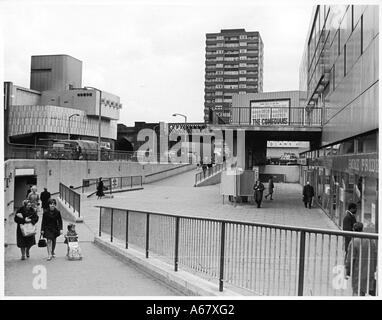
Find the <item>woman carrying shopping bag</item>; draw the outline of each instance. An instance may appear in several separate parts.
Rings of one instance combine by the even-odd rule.
[[[24,199],[23,205],[16,213],[14,220],[17,224],[17,245],[21,251],[21,260],[25,260],[25,259],[30,257],[30,248],[36,244],[35,236],[36,232],[36,224],[39,218],[35,211],[32,207],[30,201]]]

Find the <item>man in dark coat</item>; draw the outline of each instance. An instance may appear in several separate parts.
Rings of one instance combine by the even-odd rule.
[[[258,180],[257,180],[253,188],[253,189],[255,192],[254,197],[257,204],[257,208],[260,208],[263,196],[263,192],[265,188],[263,184]]]
[[[344,218],[342,227],[343,231],[353,231],[353,227],[356,222],[357,222],[356,218],[357,206],[355,203],[349,203],[348,208],[348,209]],[[347,253],[349,242],[350,242],[352,238],[350,237],[345,237],[345,253]]]
[[[42,207],[44,210],[49,208],[48,200],[49,200],[51,196],[50,192],[47,191],[47,188],[44,188],[44,190],[40,195],[40,199],[42,203]]]
[[[97,199],[97,200],[103,197],[104,195],[104,185],[102,181],[102,177],[100,177],[99,180],[97,187],[97,193],[96,191]]]
[[[270,177],[268,184],[268,193],[269,194],[265,195],[266,200],[268,196],[270,196],[270,200],[273,200],[273,190],[274,188],[273,177]]]
[[[303,201],[305,205],[306,209],[307,208],[309,204],[309,209],[311,209],[313,197],[314,195],[314,188],[311,186],[309,181],[308,180],[306,184],[303,188]]]

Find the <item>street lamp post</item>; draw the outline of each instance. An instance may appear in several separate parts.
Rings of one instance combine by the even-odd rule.
[[[70,140],[71,129],[70,125],[70,121],[72,117],[77,116],[81,116],[78,114],[73,114],[69,116],[68,125],[68,140]]]
[[[187,122],[187,116],[184,115],[179,113],[175,113],[171,115],[173,116],[177,116],[178,115],[184,117],[185,121],[186,124]]]
[[[87,86],[85,89],[92,89],[98,91],[100,94],[99,103],[99,107],[98,124],[98,161],[101,161],[101,109],[102,95],[102,91],[99,89],[92,87]]]

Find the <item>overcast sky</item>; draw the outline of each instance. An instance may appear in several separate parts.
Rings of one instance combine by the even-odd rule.
[[[3,2],[3,14],[4,80],[29,88],[31,56],[41,54],[67,54],[83,61],[83,85],[93,86],[120,96],[123,106],[119,123],[133,125],[134,121],[163,122],[183,121],[183,118],[170,116],[175,112],[186,114],[189,122],[203,122],[204,105],[205,34],[231,28],[244,28],[248,31],[259,31],[264,44],[264,91],[298,90],[299,67],[313,7],[312,2],[283,2],[268,1],[261,3],[254,1],[199,1],[160,1],[154,2],[107,2],[93,1],[61,2],[56,1],[25,3],[19,1]]]

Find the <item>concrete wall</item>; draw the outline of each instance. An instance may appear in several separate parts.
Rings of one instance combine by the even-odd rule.
[[[25,195],[25,190],[15,190],[15,169],[34,169],[34,173],[37,177],[37,185],[39,194],[46,186],[51,193],[55,193],[59,191],[59,184],[61,181],[64,185],[77,187],[82,185],[82,180],[86,179],[104,177],[115,177],[137,175],[146,175],[165,170],[179,166],[184,167],[184,165],[172,164],[148,164],[144,165],[134,162],[110,162],[61,160],[21,160],[7,160],[4,164],[4,177],[10,177],[8,187],[5,186],[4,199],[4,210],[6,216],[13,212],[14,206],[15,192],[21,192]],[[190,169],[195,167],[189,165]],[[157,179],[162,178],[158,175]]]
[[[292,183],[299,183],[300,173],[300,166],[293,166],[273,165],[268,165],[260,168],[260,173],[267,174],[284,174],[285,176],[285,182]]]

